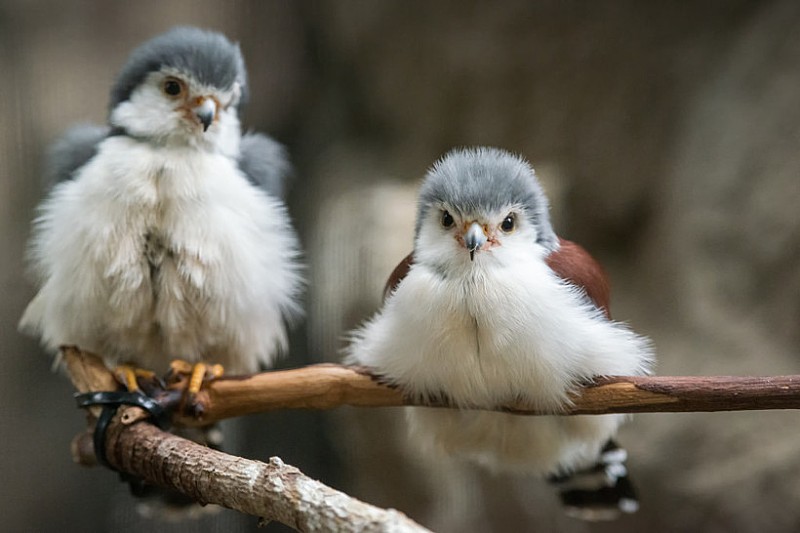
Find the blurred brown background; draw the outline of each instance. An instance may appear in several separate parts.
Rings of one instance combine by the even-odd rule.
[[[793,1],[607,2],[321,1],[226,1],[57,2],[1,0],[0,5],[0,463],[0,531],[253,531],[257,520],[227,512],[181,527],[137,518],[125,489],[110,472],[71,465],[68,442],[84,426],[65,379],[49,372],[49,361],[33,341],[16,334],[16,323],[33,290],[23,273],[23,249],[35,205],[41,197],[41,158],[44,148],[74,121],[104,121],[110,83],[132,46],[178,23],[218,29],[241,43],[250,72],[252,98],[243,118],[246,127],[271,133],[288,146],[297,169],[288,201],[305,246],[310,279],[307,322],[295,332],[289,366],[337,358],[343,334],[377,308],[385,276],[411,246],[415,191],[427,166],[453,145],[493,144],[525,154],[538,171],[551,198],[558,232],[581,242],[606,264],[615,284],[613,314],[656,341],[660,374],[800,374],[800,3]],[[278,413],[236,423],[234,451],[257,459],[277,455],[314,476],[373,504],[396,507],[438,531],[800,531],[800,414],[794,412],[640,415],[622,433],[643,500],[640,513],[611,525],[588,525],[561,517],[554,494],[538,481],[486,475],[461,465],[427,464],[403,439],[401,411],[341,410],[329,413]]]

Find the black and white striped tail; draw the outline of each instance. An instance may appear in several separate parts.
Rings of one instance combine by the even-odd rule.
[[[548,480],[558,488],[561,500],[567,515],[575,518],[592,521],[611,520],[618,518],[622,513],[633,513],[638,510],[639,504],[636,492],[628,477],[625,462],[627,458],[627,452],[610,439],[603,448],[597,463],[591,467],[565,475],[551,476]]]

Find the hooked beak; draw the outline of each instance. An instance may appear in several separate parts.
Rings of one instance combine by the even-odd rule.
[[[470,260],[473,261],[475,253],[478,250],[487,242],[487,237],[482,226],[476,222],[473,222],[464,235],[464,243],[470,254]]]
[[[211,98],[203,98],[199,104],[194,108],[194,112],[202,125],[204,132],[208,130],[215,117],[217,109],[216,102]]]

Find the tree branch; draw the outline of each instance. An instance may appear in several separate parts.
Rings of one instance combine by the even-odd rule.
[[[305,476],[276,457],[265,463],[229,456],[164,432],[149,424],[136,423],[149,415],[137,407],[122,407],[107,431],[106,452],[109,463],[115,468],[140,477],[153,484],[175,489],[201,502],[214,503],[271,520],[276,520],[300,530],[376,531],[426,531],[398,511],[379,509],[347,496]],[[389,406],[420,405],[448,407],[445,399],[422,403],[413,401],[398,388],[386,383],[366,369],[329,364],[321,364],[293,370],[277,371],[248,376],[220,378],[207,384],[196,397],[192,407],[200,417],[177,412],[172,422],[188,426],[204,425],[230,417],[280,409],[327,409],[343,406]],[[720,411],[800,408],[800,376],[771,377],[621,377],[603,378],[580,389],[559,415],[657,412]],[[74,384],[82,392],[114,390],[119,386],[100,358],[73,347],[63,347],[64,360]],[[73,441],[73,454],[78,462],[89,464],[94,456],[90,431]],[[186,387],[185,379],[179,379],[160,391],[165,403],[173,402]],[[521,402],[501,406],[495,410],[524,415],[547,414]]]
[[[162,431],[150,424],[140,423],[127,426],[121,423],[111,424],[107,436],[107,451],[109,463],[117,469],[134,475],[156,485],[172,488],[200,502],[213,503],[270,521],[278,521],[299,531],[375,532],[379,531],[414,532],[428,531],[394,509],[385,510],[362,502],[306,476],[297,468],[284,464],[278,457],[273,457],[266,463],[228,455]]]
[[[647,376],[598,378],[595,382],[580,389],[559,414],[573,415],[624,413],[724,411],[779,409],[800,409],[800,375],[764,377],[731,377],[727,376],[697,377]],[[399,388],[388,385],[366,369],[327,364],[320,364],[292,370],[263,373],[240,379],[221,379],[212,383],[199,394],[197,400],[203,407],[202,422],[265,411],[285,409],[329,409],[343,406],[380,407],[408,405],[450,407],[446,399],[419,401],[404,395]],[[524,415],[554,414],[518,400],[501,406],[494,410]],[[193,417],[179,416],[180,423],[190,425],[198,423]]]
[[[397,387],[390,385],[367,369],[330,364],[319,364],[297,369],[267,372],[250,376],[220,378],[207,384],[195,398],[203,414],[199,417],[179,413],[174,420],[181,425],[195,426],[237,416],[282,409],[329,409],[343,406],[378,407],[413,405],[448,407],[446,400],[420,402],[408,397]],[[698,376],[677,377],[671,376],[647,376],[598,378],[595,382],[580,389],[559,414],[573,415],[621,413],[722,411],[788,409],[800,409],[800,375],[766,377]],[[551,414],[523,402],[512,402],[495,409],[522,415]],[[78,360],[105,368],[99,359],[68,346],[64,351],[65,361]],[[174,387],[183,388],[185,383],[177,382]]]
[[[295,467],[284,464],[279,458],[273,457],[266,463],[228,455],[163,431],[149,423],[140,423],[147,415],[141,408],[122,406],[106,430],[106,458],[113,468],[140,478],[151,484],[176,490],[201,503],[213,503],[259,517],[264,521],[278,521],[300,531],[382,532],[413,533],[429,532],[398,511],[378,508],[360,501],[308,477]],[[99,358],[70,347],[63,349],[67,370],[79,392],[113,391],[119,387],[115,379]],[[80,434],[73,442],[73,455],[77,462],[88,465],[96,463],[90,431]],[[94,412],[89,422],[98,416]]]

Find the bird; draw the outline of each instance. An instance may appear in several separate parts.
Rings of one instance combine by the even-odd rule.
[[[649,374],[655,361],[651,341],[610,318],[610,285],[603,269],[582,246],[556,235],[550,219],[548,201],[531,165],[522,156],[494,147],[465,147],[448,151],[428,170],[420,188],[413,250],[390,275],[381,309],[351,334],[344,362],[367,367],[413,399],[423,402],[444,397],[454,407],[493,409],[519,400],[553,414],[568,405],[570,393],[599,376]],[[411,407],[406,409],[410,440],[421,452],[474,463],[495,472],[506,472],[543,477],[555,485],[567,515],[588,520],[610,520],[638,509],[638,498],[627,474],[625,450],[615,443],[616,434],[626,415],[524,417],[507,413],[476,410]]]
[[[303,315],[300,300],[304,284],[299,241],[282,197],[283,183],[291,168],[285,148],[263,133],[242,133],[239,114],[248,98],[247,73],[240,47],[219,32],[180,25],[139,45],[131,53],[110,88],[107,125],[80,124],[68,130],[49,150],[44,173],[51,190],[38,208],[29,245],[29,263],[37,291],[20,320],[20,330],[40,338],[46,350],[54,352],[62,345],[74,345],[102,356],[107,365],[122,367],[128,388],[137,388],[131,366],[161,373],[168,370],[173,357],[194,365],[193,374],[204,375],[206,363],[220,364],[230,373],[250,373],[271,365],[287,348],[287,328]]]

